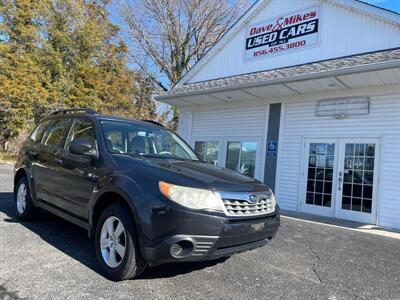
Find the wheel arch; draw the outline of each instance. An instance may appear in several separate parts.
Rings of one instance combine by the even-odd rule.
[[[15,190],[15,186],[20,179],[25,176],[26,177],[28,177],[27,171],[23,168],[19,168],[16,172],[14,178],[14,188]]]
[[[32,188],[32,184],[29,171],[28,170],[28,169],[23,166],[16,170],[14,177],[14,184],[13,191],[15,194],[16,188],[16,186],[18,182],[21,178],[26,177],[28,182],[30,193],[32,198],[35,200],[35,199]]]
[[[91,210],[89,217],[89,236],[93,237],[96,229],[96,225],[99,218],[102,212],[107,207],[111,205],[116,203],[120,204],[126,208],[133,219],[135,226],[138,232],[140,229],[140,225],[138,221],[138,216],[135,208],[131,200],[128,195],[126,195],[123,191],[115,190],[106,190],[98,197],[94,203],[93,207]]]
[[[139,225],[135,216],[134,209],[124,195],[115,191],[106,191],[97,200],[93,209],[93,226],[89,227],[91,228],[92,236],[95,242],[96,256],[100,267],[108,278],[114,280],[119,280],[128,279],[141,274],[147,266],[147,262],[143,258],[143,246],[139,233]],[[114,269],[107,268],[104,257],[102,257],[101,248],[101,232],[102,230],[99,218],[103,221],[101,217],[101,212],[109,206],[109,205],[118,204],[118,208],[114,207],[118,212],[123,214],[122,219],[120,220],[132,217],[133,222],[129,219],[129,226],[124,229],[130,233],[130,236],[133,240],[133,246],[126,251],[124,255],[125,262],[121,261],[119,265]],[[109,217],[114,215],[113,211],[111,211],[105,216],[104,221]],[[129,229],[133,226],[133,232]],[[125,256],[129,256],[126,261]]]

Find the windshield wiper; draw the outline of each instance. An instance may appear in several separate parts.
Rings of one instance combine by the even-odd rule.
[[[167,156],[155,154],[137,154],[144,157],[156,158],[171,159],[186,161],[198,161],[200,160],[196,160],[187,158],[183,158],[176,156]]]
[[[183,158],[175,156],[167,156],[155,154],[141,153],[112,153],[115,154],[122,155],[126,155],[134,157],[147,158],[156,158],[167,159],[171,159],[185,161],[191,161],[200,162],[200,160],[191,159],[187,158]]]

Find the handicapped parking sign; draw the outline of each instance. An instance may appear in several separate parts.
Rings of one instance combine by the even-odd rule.
[[[276,140],[271,140],[267,142],[267,155],[270,156],[277,156],[278,145],[278,141]]]

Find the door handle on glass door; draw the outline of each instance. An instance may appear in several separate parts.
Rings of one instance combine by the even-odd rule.
[[[338,185],[338,189],[340,192],[342,188],[343,178],[343,173],[341,172],[339,172]]]

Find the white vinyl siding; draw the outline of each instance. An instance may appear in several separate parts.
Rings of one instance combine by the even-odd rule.
[[[193,112],[192,127],[190,135],[190,143],[193,147],[196,141],[218,141],[220,144],[220,165],[225,166],[226,160],[226,149],[228,141],[251,142],[257,142],[257,155],[255,173],[255,178],[263,180],[265,145],[266,143],[264,139],[266,128],[266,121],[267,105],[262,106],[208,111],[201,111]]]
[[[242,108],[210,111],[194,112],[192,128],[192,138],[211,137],[209,136],[220,137],[227,137],[225,136],[239,137],[243,136],[248,137],[261,137],[264,135],[265,125],[266,106],[262,107]]]
[[[249,20],[248,24],[225,44],[221,50],[209,57],[205,56],[204,62],[208,62],[188,81],[192,83],[242,74],[268,70],[345,56],[399,47],[400,43],[400,27],[365,13],[349,9],[339,3],[344,1],[296,0],[273,0],[253,18]],[[297,12],[315,6],[320,6],[320,27],[319,32],[320,46],[285,52],[279,55],[248,61],[244,61],[245,35],[245,30],[248,25],[258,24],[279,16]]]
[[[191,138],[192,122],[193,113],[191,112],[180,112],[179,117],[178,132],[181,137],[188,143],[190,143]]]
[[[392,228],[400,228],[400,186],[399,181],[400,159],[400,95],[392,96],[373,97],[371,101],[370,114],[363,116],[351,116],[343,120],[337,120],[332,117],[315,117],[317,101],[299,102],[293,102],[287,103],[284,115],[282,149],[279,160],[279,172],[277,196],[281,207],[288,210],[298,210],[300,184],[303,143],[303,138],[381,138],[381,149],[380,174],[378,204],[378,215],[379,225]]]

